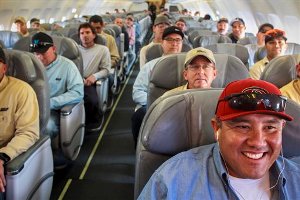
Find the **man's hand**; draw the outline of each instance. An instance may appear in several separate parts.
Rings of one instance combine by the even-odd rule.
[[[84,79],[84,85],[87,86],[93,85],[97,80],[94,75],[90,75],[88,78]]]
[[[5,192],[6,181],[5,178],[4,172],[4,168],[3,164],[4,166],[4,161],[2,160],[0,160],[0,192]]]

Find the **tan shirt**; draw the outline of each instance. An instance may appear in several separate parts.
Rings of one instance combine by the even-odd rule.
[[[184,85],[183,85],[168,91],[163,94],[163,96],[167,96],[175,93],[179,91],[187,90],[188,88],[187,89],[188,83]]]
[[[266,57],[263,58],[263,59],[255,63],[250,69],[249,73],[251,78],[254,79],[259,80],[261,75],[265,68],[265,67],[269,62],[268,58]]]
[[[299,104],[300,104],[300,80],[296,79],[298,80],[294,80],[289,83],[281,88],[280,90],[282,94],[283,95],[296,102]]]
[[[111,66],[112,68],[116,67],[117,63],[120,61],[120,57],[119,52],[117,47],[116,42],[113,36],[110,35],[105,33],[106,32],[102,32],[101,34],[106,40],[106,45],[108,48],[110,53],[111,59]]]
[[[4,76],[0,84],[0,152],[7,154],[11,159],[13,159],[20,154],[25,151],[30,147],[38,140],[39,136],[39,110],[36,95],[32,88],[26,83],[18,79],[8,76]]]

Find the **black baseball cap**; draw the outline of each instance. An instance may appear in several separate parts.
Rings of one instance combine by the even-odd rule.
[[[53,46],[53,40],[50,36],[45,33],[41,32],[39,32],[34,35],[33,34],[31,45],[30,43],[30,48],[31,52],[44,53],[51,47]]]
[[[165,29],[163,33],[162,38],[162,39],[166,39],[164,38],[171,34],[177,34],[181,36],[183,40],[184,36],[184,34],[178,27],[174,26],[171,26],[166,28]]]

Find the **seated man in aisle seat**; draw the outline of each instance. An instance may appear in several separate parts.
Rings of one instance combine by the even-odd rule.
[[[261,47],[265,45],[265,33],[270,30],[274,29],[273,25],[269,23],[263,23],[265,24],[261,24],[259,27],[258,32],[256,35],[257,40],[257,44],[260,48]]]
[[[261,80],[245,79],[229,83],[220,95],[214,118],[211,121],[217,143],[198,147],[178,154],[168,160],[159,167],[154,173],[144,188],[138,199],[204,199],[208,200],[223,199],[300,199],[299,187],[300,175],[300,165],[282,156],[282,130],[285,126],[286,120],[290,121],[294,118],[285,113],[286,98],[282,96],[279,89],[275,85]]]
[[[124,27],[123,19],[119,17],[118,17],[114,20],[114,24],[118,25],[121,29],[121,30],[124,35],[124,51],[127,52],[129,48],[129,36],[125,26]]]
[[[188,35],[187,37],[186,33],[188,29],[188,27],[185,20],[183,18],[179,18],[175,23],[175,27],[176,25],[184,34],[184,38],[183,43],[188,45],[191,46],[192,46],[189,41],[188,39]]]
[[[83,60],[83,64],[84,68],[83,70],[84,84],[84,95],[86,118],[86,126],[89,131],[95,130],[99,130],[101,123],[101,117],[99,113],[97,92],[96,91],[96,81],[100,79],[105,78],[109,76],[113,79],[113,73],[111,67],[111,62],[110,57],[109,50],[106,46],[95,44],[97,38],[97,34],[95,30],[90,23],[85,23],[80,25],[78,29],[78,33],[80,40],[81,45],[79,47]],[[112,82],[112,80],[108,82]]]
[[[250,72],[250,77],[254,79],[260,79],[260,77],[266,65],[273,59],[284,54],[287,47],[286,41],[287,41],[286,35],[284,31],[277,29],[273,29],[268,31],[265,33],[265,46],[267,53],[266,57],[265,57],[261,60],[255,63],[250,69],[249,74]]]
[[[6,58],[3,50],[0,46],[0,134],[0,199],[4,196],[3,192],[5,192],[6,181],[4,171],[4,166],[11,160],[12,160],[20,154],[28,150],[39,138],[39,109],[36,95],[32,88],[26,83],[20,80],[10,76],[6,76],[5,74],[9,66],[6,62]]]
[[[204,88],[211,88],[211,84],[214,79],[216,78],[217,73],[216,66],[215,68],[216,62],[213,53],[209,50],[202,47],[198,47],[189,51],[186,56],[185,63],[185,68],[183,72],[184,79],[187,80],[187,84],[183,85],[168,91],[163,94],[165,95],[169,95],[175,92],[189,89]]]
[[[232,43],[237,43],[238,40],[245,37],[246,33],[245,31],[246,29],[245,23],[243,19],[241,18],[236,18],[233,20],[232,21],[230,25],[232,26],[232,34],[231,32],[228,36],[232,41]]]
[[[286,85],[284,86],[280,89],[283,95],[288,97],[290,99],[300,104],[300,79],[299,81],[300,75],[300,54],[298,57],[298,63],[295,68],[296,68],[297,79],[296,79],[292,81]]]
[[[221,35],[226,35],[228,32],[229,24],[228,24],[229,22],[227,18],[220,18],[218,22],[217,23],[217,33],[219,33]]]
[[[21,16],[19,16],[15,18],[14,23],[15,23],[17,27],[17,31],[24,37],[29,36],[29,32],[27,26],[25,18]]]
[[[89,20],[89,23],[93,26],[97,33],[98,34],[102,35],[106,40],[106,45],[108,48],[110,53],[111,59],[111,67],[114,68],[117,66],[120,60],[120,57],[116,42],[114,37],[108,34],[103,31],[105,25],[101,16],[97,15],[93,15]]]
[[[140,51],[140,68],[141,68],[145,65],[146,61],[146,55],[147,49],[153,45],[153,44],[162,43],[163,41],[162,36],[164,32],[165,29],[170,26],[170,22],[168,18],[167,17],[163,15],[158,15],[160,16],[157,16],[154,22],[154,24],[152,28],[154,36],[153,40],[147,45],[143,47]]]
[[[47,132],[53,140],[59,133],[60,127],[60,110],[63,106],[80,102],[83,98],[83,81],[79,71],[75,64],[70,60],[62,56],[57,55],[53,40],[50,36],[42,32],[40,32],[33,35],[31,44],[30,45],[31,50],[35,55],[42,63],[45,66],[50,88],[50,107],[51,111],[49,120],[47,126]]]
[[[133,115],[132,118],[132,128],[133,136],[136,143],[137,141],[138,134],[143,119],[146,112],[148,86],[151,72],[156,63],[161,59],[157,58],[150,61],[145,64],[141,69],[137,77],[133,86],[133,90],[132,94],[133,100],[137,105],[139,107]],[[182,48],[182,44],[184,36],[183,32],[176,26],[172,26],[165,29],[162,35],[162,43],[161,45],[165,56],[166,55],[180,53]]]

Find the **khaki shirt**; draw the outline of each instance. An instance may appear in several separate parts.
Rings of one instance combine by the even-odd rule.
[[[265,67],[269,62],[268,58],[266,57],[263,58],[263,59],[255,63],[250,69],[249,73],[251,78],[254,79],[259,80],[261,75],[265,68]]]
[[[294,80],[289,83],[281,88],[280,90],[282,94],[283,95],[296,102],[299,104],[300,104],[300,80],[296,79],[298,80]]]
[[[110,53],[111,59],[111,66],[112,68],[116,67],[118,62],[120,61],[120,57],[119,52],[117,47],[116,42],[113,36],[110,35],[105,33],[106,32],[102,32],[101,34],[106,40],[106,45],[108,48]]]
[[[32,88],[26,83],[22,81],[12,77],[4,76],[0,84],[0,152],[8,155],[12,159],[24,152],[30,147],[38,140],[39,136],[39,109],[37,100],[36,95]]]

